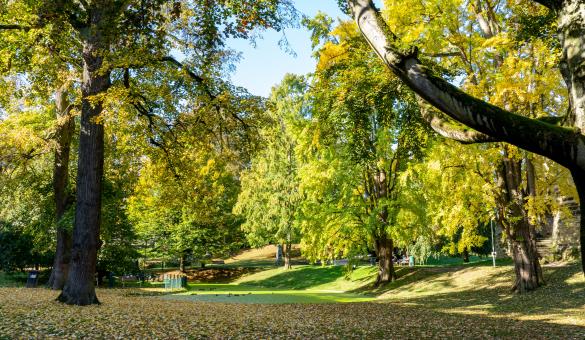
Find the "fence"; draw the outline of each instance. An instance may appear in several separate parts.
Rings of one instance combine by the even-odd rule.
[[[166,274],[163,276],[165,289],[166,290],[181,289],[185,284],[186,279],[184,276],[176,274]]]

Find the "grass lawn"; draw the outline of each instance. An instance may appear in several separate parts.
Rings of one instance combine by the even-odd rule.
[[[372,282],[376,271],[375,267],[359,267],[347,276],[344,268],[340,266],[332,266],[326,267],[305,265],[293,267],[290,271],[282,268],[273,268],[245,276],[229,284],[189,284],[188,290],[184,290],[165,296],[165,298],[175,300],[212,302],[231,303],[258,303],[262,304],[299,303],[324,303],[347,302],[361,302],[374,300],[375,296],[349,292]],[[160,293],[164,292],[161,288],[147,290],[154,293]]]
[[[53,301],[58,293],[41,288],[31,289],[8,287],[0,288],[0,338],[31,337],[53,338],[74,337],[107,338],[312,338],[396,338],[415,339],[431,337],[453,339],[526,338],[585,339],[585,281],[578,265],[545,268],[546,287],[525,295],[514,295],[509,292],[513,272],[511,267],[492,268],[487,266],[399,268],[400,280],[374,291],[367,285],[373,276],[372,267],[359,267],[346,281],[341,267],[300,266],[292,271],[274,269],[252,274],[230,284],[195,284],[186,290],[170,293],[151,288],[99,289],[97,293],[103,305],[85,307],[65,306]]]
[[[0,287],[16,287],[21,285],[26,282],[27,275],[28,274],[19,272],[8,274],[4,272],[0,271]]]

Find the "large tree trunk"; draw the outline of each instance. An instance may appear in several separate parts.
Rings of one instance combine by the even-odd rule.
[[[559,15],[559,39],[563,50],[560,66],[561,72],[569,91],[570,114],[570,118],[567,123],[572,124],[580,130],[581,134],[585,134],[585,13],[585,3],[580,0],[565,0],[553,2],[557,5],[561,4]],[[574,166],[570,167],[576,188],[579,196],[580,212],[580,247],[582,267],[583,272],[585,273],[585,222],[584,218],[585,204],[585,166],[576,162]]]
[[[463,251],[462,256],[464,263],[469,263],[470,261],[469,252],[467,248],[466,247]]]
[[[90,16],[92,25],[91,32],[83,43],[83,54],[82,107],[77,186],[77,200],[69,274],[64,288],[58,300],[67,304],[86,305],[99,303],[95,293],[95,276],[97,257],[97,252],[101,244],[99,237],[101,210],[101,194],[104,154],[104,128],[99,119],[102,109],[102,101],[96,100],[95,96],[106,92],[110,84],[110,72],[101,69],[103,63],[101,37],[97,25],[102,21],[100,9],[93,9]]]
[[[562,6],[558,12],[559,18],[558,31],[562,49],[562,54],[560,66],[561,72],[569,91],[569,102],[571,107],[569,123],[579,129],[581,133],[585,133],[585,73],[583,69],[585,62],[585,3],[581,0],[562,0]]]
[[[289,240],[289,242],[285,244],[285,259],[284,268],[287,269],[291,269],[292,267],[291,259],[292,245]]]
[[[580,251],[582,262],[585,257],[585,197],[585,171],[577,169],[572,171],[573,178],[578,194],[579,198],[580,212]]]
[[[51,274],[47,286],[54,290],[62,290],[67,276],[70,258],[71,236],[70,229],[62,225],[61,220],[69,206],[68,178],[70,154],[70,148],[73,135],[75,129],[74,120],[70,114],[71,108],[67,97],[66,84],[56,92],[56,99],[57,127],[56,136],[57,146],[54,154],[53,187],[55,210],[55,219],[57,228],[56,251]]]
[[[384,233],[376,242],[376,254],[378,258],[378,273],[376,281],[376,286],[382,285],[386,283],[390,282],[396,279],[392,256],[393,246],[393,240]]]
[[[534,226],[529,222],[524,205],[525,198],[522,189],[522,166],[521,161],[508,158],[505,147],[498,174],[498,182],[500,189],[500,194],[497,201],[499,222],[507,236],[512,252],[512,257],[514,262],[515,276],[515,282],[511,290],[521,293],[524,293],[535,289],[544,284],[543,276],[536,245]],[[527,191],[532,192],[534,191],[533,183],[529,181]],[[530,168],[531,164],[529,163],[526,168]]]
[[[539,262],[535,239],[534,239],[531,225],[523,219],[514,225],[512,236],[510,240],[512,248],[512,255],[514,263],[515,275],[515,281],[512,290],[518,293],[523,293],[534,290],[543,284],[542,277],[542,270]]]

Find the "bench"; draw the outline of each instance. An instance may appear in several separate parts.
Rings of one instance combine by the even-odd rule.
[[[402,258],[398,260],[397,259],[396,263],[401,266],[408,266],[409,264],[409,259],[407,258]]]

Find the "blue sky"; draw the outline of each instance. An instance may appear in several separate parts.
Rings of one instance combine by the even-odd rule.
[[[268,31],[263,33],[263,38],[256,41],[256,47],[252,46],[249,41],[232,41],[229,46],[242,53],[242,60],[236,65],[237,69],[231,77],[233,84],[247,88],[250,93],[257,95],[268,96],[272,87],[280,81],[286,73],[306,74],[313,71],[316,62],[312,56],[310,37],[310,33],[302,27],[298,29],[287,29],[285,33],[290,46],[296,53],[296,57],[289,54],[278,46],[278,41],[283,37],[281,32]],[[334,18],[348,18],[339,9],[336,0],[295,0],[295,6],[300,12],[312,17],[319,11],[324,12]]]

